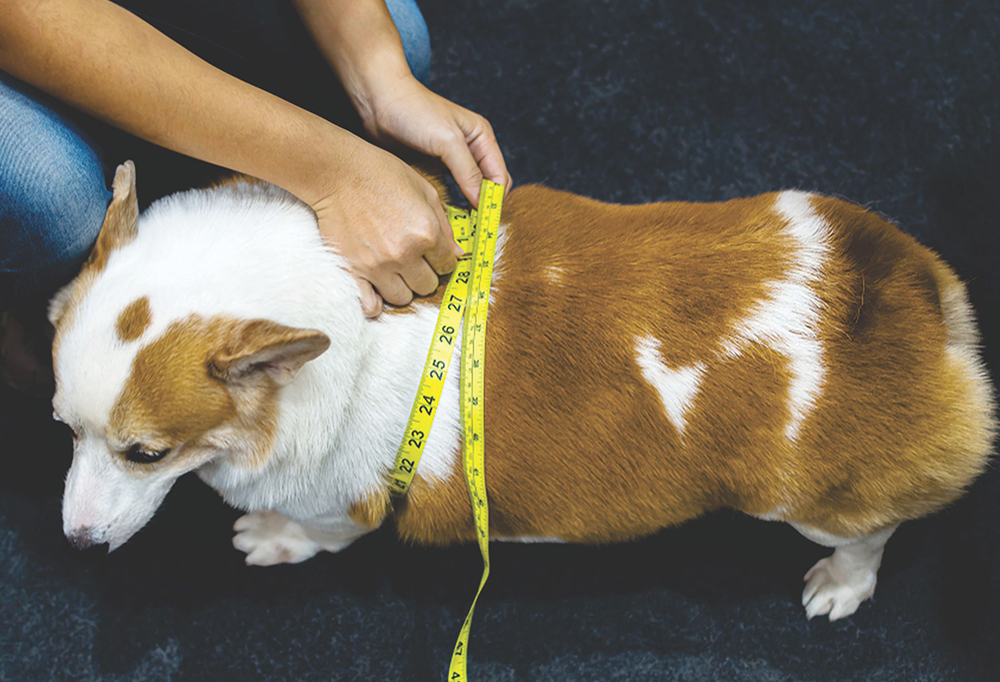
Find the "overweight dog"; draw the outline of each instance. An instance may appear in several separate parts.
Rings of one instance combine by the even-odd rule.
[[[882,218],[848,202],[795,190],[710,204],[611,205],[536,186],[512,190],[506,201],[491,296],[485,396],[490,536],[509,540],[604,543],[631,540],[723,507],[793,526],[809,539],[836,550],[805,574],[806,615],[850,616],[873,592],[885,542],[900,523],[927,515],[955,500],[986,465],[995,431],[993,393],[977,349],[977,334],[964,286],[938,257]],[[462,470],[457,371],[450,374],[415,482],[403,501],[390,502],[387,480],[416,390],[440,302],[435,296],[370,321],[363,316],[357,287],[338,254],[323,246],[312,211],[287,193],[267,184],[241,181],[166,197],[138,216],[132,164],[115,174],[114,196],[96,245],[80,275],[51,301],[57,386],[54,414],[75,432],[74,459],[65,485],[64,532],[75,546],[122,545],[150,519],[177,477],[192,470],[246,515],[236,522],[234,544],[256,566],[302,561],[322,550],[337,552],[391,516],[402,539],[436,546],[475,539]]]

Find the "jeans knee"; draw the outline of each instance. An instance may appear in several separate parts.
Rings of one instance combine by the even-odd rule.
[[[63,118],[0,81],[0,120],[3,124],[0,136],[0,288],[0,305],[34,296],[47,295],[74,275],[96,239],[111,195],[105,184],[103,167],[95,151],[75,128]]]
[[[401,39],[409,68],[415,77],[423,83],[427,82],[430,72],[431,54],[430,39],[426,22],[415,0],[386,0],[386,4]]]

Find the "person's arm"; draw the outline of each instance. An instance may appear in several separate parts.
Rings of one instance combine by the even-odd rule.
[[[213,68],[134,15],[105,0],[0,0],[0,68],[56,97],[133,134],[173,150],[272,182],[292,192],[316,210],[322,232],[350,262],[358,279],[366,312],[377,314],[381,304],[366,282],[375,284],[384,298],[399,305],[409,302],[413,292],[430,293],[437,285],[436,273],[453,269],[458,251],[433,187],[402,162],[321,118]]]
[[[441,159],[453,174],[463,193],[475,205],[478,201],[479,187],[483,176],[510,188],[511,180],[491,126],[485,118],[433,93],[416,80],[408,68],[400,39],[383,0],[294,0],[299,12],[317,44],[336,73],[359,113],[367,131],[380,143],[399,143]]]

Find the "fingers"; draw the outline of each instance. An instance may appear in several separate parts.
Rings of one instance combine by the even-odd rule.
[[[374,283],[379,295],[388,303],[395,306],[404,306],[409,304],[413,298],[413,292],[399,274],[391,273],[379,277]]]
[[[414,294],[424,296],[434,293],[439,285],[439,273],[444,274],[454,269],[460,249],[455,242],[442,207],[436,200],[433,205],[412,209],[412,222],[388,240],[378,250],[369,252],[354,263],[352,269],[359,288],[363,312],[369,317],[378,317],[383,309],[383,302],[396,306],[405,306],[412,301]]]
[[[511,189],[512,179],[508,171],[497,140],[491,125],[485,118],[467,110],[462,110],[462,115],[456,117],[456,121],[462,131],[466,145],[480,172],[480,178],[485,177],[494,182],[503,185],[505,189],[505,194]],[[475,190],[478,196],[478,183]]]
[[[412,222],[401,236],[391,263],[393,270],[402,276],[413,291],[421,295],[432,293],[437,288],[437,274],[446,274],[452,271],[462,251],[456,242],[442,204],[431,186],[420,177],[420,182],[427,185],[428,204],[420,209],[417,215],[412,216]]]
[[[366,300],[367,293],[362,286],[362,302],[367,314],[370,309],[374,313],[368,316],[377,316],[380,311],[382,300],[394,306],[405,306],[412,301],[414,294],[424,296],[434,293],[439,285],[439,275],[431,265],[421,254],[433,250],[443,254],[438,260],[441,268],[453,267],[457,259],[451,252],[447,243],[442,244],[440,233],[434,225],[433,232],[438,239],[432,243],[430,235],[431,228],[425,228],[411,232],[405,246],[401,246],[392,257],[387,260],[380,266],[374,268],[365,275],[369,290],[373,284],[378,293],[372,292],[377,301]]]
[[[371,283],[362,277],[355,276],[361,295],[362,308],[365,315],[370,318],[376,318],[381,314],[383,307],[383,300],[375,291]]]
[[[405,286],[415,294],[423,296],[427,296],[435,292],[439,284],[439,277],[426,260],[421,259],[420,261],[407,267],[401,274]]]
[[[444,147],[441,158],[451,172],[465,197],[472,205],[478,207],[478,200],[483,174],[464,137],[456,131]]]
[[[442,204],[435,200],[433,206],[440,236],[432,246],[424,252],[424,256],[436,273],[443,275],[453,271],[458,258],[465,253],[455,240],[454,234]]]

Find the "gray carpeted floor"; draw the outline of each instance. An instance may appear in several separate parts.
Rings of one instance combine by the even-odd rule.
[[[998,369],[1000,280],[995,264],[1000,226],[1000,8],[996,2],[690,2],[529,0],[500,2],[424,0],[435,52],[431,87],[491,119],[517,183],[540,182],[606,200],[638,203],[663,199],[720,200],[789,186],[821,191],[873,206],[942,254],[969,280],[993,373]],[[479,578],[479,555],[473,546],[444,551],[402,547],[385,529],[340,555],[319,557],[299,566],[249,570],[230,544],[230,525],[237,515],[196,479],[181,481],[151,525],[115,554],[75,553],[62,538],[59,502],[70,442],[48,419],[49,407],[0,394],[0,680],[442,680],[451,646]],[[478,681],[961,681],[991,680],[1000,666],[1000,478],[995,468],[949,511],[902,527],[888,545],[876,597],[845,622],[806,621],[799,600],[802,574],[826,551],[786,527],[729,514],[714,515],[638,543],[604,548],[493,546],[493,575],[477,610],[471,642],[471,678]]]

